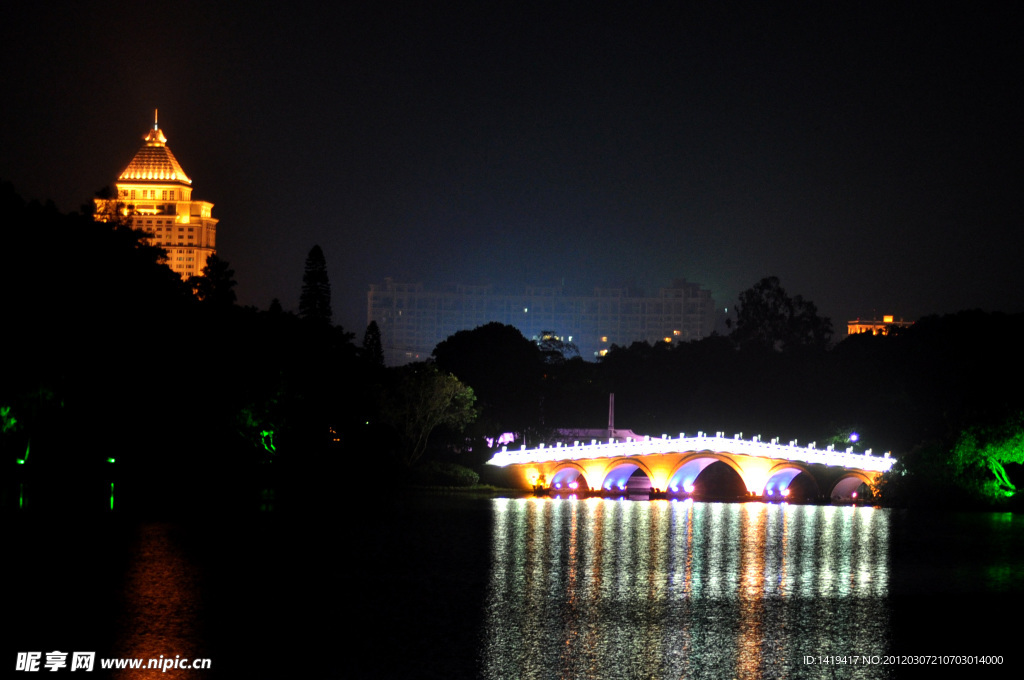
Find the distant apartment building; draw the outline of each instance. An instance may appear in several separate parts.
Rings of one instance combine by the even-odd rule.
[[[900,329],[910,327],[913,323],[901,319],[897,322],[892,315],[884,315],[881,320],[877,319],[857,319],[848,321],[848,335],[854,335],[864,333],[869,333],[875,335],[888,335],[894,329]]]
[[[710,291],[680,278],[651,296],[626,288],[597,288],[590,294],[575,294],[558,287],[531,286],[513,290],[499,290],[493,286],[453,285],[437,290],[426,289],[422,284],[397,283],[388,277],[383,285],[371,284],[368,295],[367,323],[375,320],[381,331],[385,360],[391,366],[427,359],[438,343],[460,330],[467,330],[495,321],[516,327],[528,339],[539,338],[544,331],[553,332],[564,341],[575,343],[584,359],[594,360],[614,344],[627,346],[635,341],[660,342],[683,342],[709,336],[715,327],[716,309]]]

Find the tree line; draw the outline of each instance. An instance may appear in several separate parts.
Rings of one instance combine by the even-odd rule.
[[[241,468],[287,471],[323,469],[342,480],[350,469],[389,469],[397,482],[472,483],[500,434],[511,433],[530,446],[549,441],[558,428],[600,428],[606,425],[608,394],[616,394],[616,425],[655,436],[705,430],[826,443],[858,431],[858,449],[891,450],[899,462],[881,492],[895,503],[920,503],[937,494],[966,501],[1010,499],[1024,451],[1020,436],[1024,399],[1015,388],[1023,370],[1015,347],[1024,325],[1023,315],[971,311],[925,318],[894,336],[854,336],[832,344],[832,326],[807,299],[789,295],[775,277],[764,278],[739,296],[736,321],[729,333],[687,343],[638,343],[612,349],[598,362],[584,361],[552,331],[532,342],[511,326],[495,323],[458,332],[437,345],[429,361],[400,367],[384,367],[379,327],[371,323],[357,345],[354,335],[333,323],[325,253],[314,245],[301,276],[298,314],[286,312],[275,299],[265,311],[236,304],[234,272],[225,260],[211,257],[202,276],[183,281],[161,262],[165,254],[123,223],[94,221],[90,210],[64,215],[53,206],[26,202],[7,184],[0,186],[0,220],[9,252],[19,254],[0,273],[6,293],[0,374],[0,445],[6,465],[19,462],[54,471],[82,471],[114,458],[125,475],[203,469],[222,481]]]

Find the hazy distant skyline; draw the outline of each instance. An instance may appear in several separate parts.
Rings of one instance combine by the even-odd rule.
[[[219,252],[237,272],[239,302],[266,308],[274,297],[296,310],[305,254],[318,243],[327,257],[337,321],[362,336],[368,284],[395,281],[558,285],[581,289],[632,282],[650,291],[681,277],[708,287],[721,308],[764,275],[777,275],[788,292],[813,300],[841,334],[846,320],[875,313],[910,318],[968,308],[1022,312],[1022,209],[1017,196],[1021,177],[1019,8],[779,5],[772,3],[663,4],[605,9],[587,5],[403,4],[205,3],[187,1],[173,4],[45,2],[6,10],[2,30],[4,108],[0,112],[0,175],[27,198],[53,199],[62,210],[75,209],[112,181],[136,151],[157,107],[169,146],[193,180],[194,198],[215,203]]]

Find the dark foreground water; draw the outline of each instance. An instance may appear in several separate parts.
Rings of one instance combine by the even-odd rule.
[[[97,657],[210,658],[210,670],[107,674],[114,677],[247,678],[885,678],[957,673],[972,677],[1016,676],[1022,657],[1018,631],[1024,599],[1024,519],[1007,514],[891,511],[870,508],[595,500],[432,498],[342,500],[312,521],[270,513],[226,519],[197,518],[184,522],[145,522],[119,518],[58,519],[15,516],[4,519],[5,623],[3,678],[13,674],[17,651],[96,651]],[[903,665],[911,655],[997,655],[1003,665],[921,669]]]

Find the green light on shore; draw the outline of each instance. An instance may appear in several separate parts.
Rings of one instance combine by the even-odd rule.
[[[116,462],[115,458],[111,457],[108,457],[105,461],[111,464],[112,464]]]
[[[277,451],[273,441],[274,430],[262,430],[260,433],[261,441],[262,445],[267,453],[273,454]]]
[[[30,441],[26,445],[26,450],[23,458],[16,459],[17,464],[22,465],[26,463],[30,453]]]

